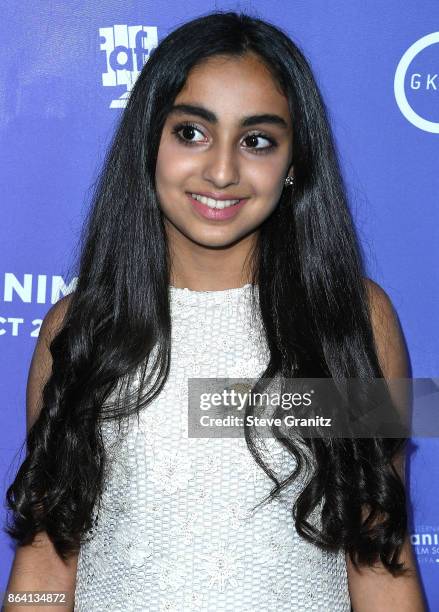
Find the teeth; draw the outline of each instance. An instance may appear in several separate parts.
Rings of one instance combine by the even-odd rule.
[[[216,200],[212,198],[207,197],[196,194],[191,194],[192,197],[197,200],[211,208],[222,209],[233,205],[239,202],[239,199],[233,200]]]

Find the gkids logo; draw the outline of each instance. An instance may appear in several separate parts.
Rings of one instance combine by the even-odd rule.
[[[157,27],[139,26],[115,25],[112,27],[100,28],[99,32],[101,39],[100,49],[106,53],[107,71],[102,74],[102,82],[104,86],[111,87],[124,85],[127,89],[120,97],[111,101],[110,108],[125,108],[129,94],[144,64],[147,60],[152,49],[158,45]]]
[[[421,113],[415,111],[413,107],[413,96],[411,104],[407,98],[406,87],[412,92],[425,92],[434,96],[439,96],[439,78],[438,73],[433,70],[428,69],[424,71],[420,71],[410,70],[411,64],[420,53],[431,46],[439,43],[439,32],[434,32],[423,37],[412,44],[402,57],[396,70],[394,82],[394,93],[399,108],[406,119],[412,123],[415,127],[428,132],[439,134],[439,121],[432,121],[421,116]],[[437,107],[437,98],[435,97],[435,102],[432,106]],[[439,58],[439,47],[435,47],[438,49],[437,58]],[[406,85],[406,76],[409,77]]]

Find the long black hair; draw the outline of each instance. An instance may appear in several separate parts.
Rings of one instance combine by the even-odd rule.
[[[286,376],[306,378],[383,378],[375,345],[361,252],[348,204],[326,109],[306,56],[280,28],[245,13],[215,12],[183,24],[161,41],[147,60],[130,94],[96,184],[80,242],[76,288],[71,296],[63,324],[49,346],[53,360],[52,373],[44,388],[41,413],[27,434],[27,455],[7,493],[8,506],[13,512],[13,522],[6,532],[21,544],[30,543],[37,532],[46,531],[62,558],[78,551],[84,534],[92,527],[93,510],[100,498],[107,458],[99,424],[108,418],[118,422],[148,405],[160,392],[169,373],[171,325],[168,289],[170,282],[170,259],[162,213],[155,188],[155,170],[160,139],[166,116],[193,67],[214,55],[241,56],[252,51],[264,62],[288,99],[294,130],[295,190],[284,189],[274,212],[262,223],[252,258],[252,284],[259,286],[259,306],[271,358],[263,377]],[[306,442],[317,462],[312,477],[294,504],[295,527],[302,536],[323,549],[348,551],[354,564],[370,564],[379,559],[394,575],[402,569],[397,561],[406,534],[407,514],[404,486],[391,461],[403,446],[405,439],[308,438]],[[252,430],[245,429],[249,451],[275,483],[270,498],[278,494],[283,485],[258,453]],[[286,437],[281,442],[297,457],[299,469],[307,463],[305,450]],[[322,529],[311,528],[306,518],[322,500]],[[133,379],[140,367],[139,393],[127,401]],[[107,399],[117,390],[119,399],[109,411]],[[361,514],[364,506],[370,510],[368,523]],[[377,525],[371,525],[376,517],[384,519]],[[159,348],[152,364],[153,347]]]

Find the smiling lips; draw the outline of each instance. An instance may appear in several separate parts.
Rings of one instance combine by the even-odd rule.
[[[192,198],[206,205],[210,208],[221,209],[226,208],[230,206],[236,205],[241,199],[216,199],[202,195],[191,193]]]
[[[233,199],[227,196],[227,200],[224,196],[213,198],[206,194],[189,193],[188,196],[191,203],[196,211],[205,218],[213,220],[225,220],[234,217],[240,209],[244,206],[248,199],[249,198],[239,198]]]

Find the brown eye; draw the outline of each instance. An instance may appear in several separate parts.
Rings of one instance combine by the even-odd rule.
[[[195,128],[194,128],[191,126],[186,126],[182,128],[180,132],[181,132],[184,138],[188,140],[192,140],[193,136],[195,132]]]
[[[189,123],[182,123],[184,124],[179,124],[173,128],[172,133],[178,140],[184,144],[190,145],[196,142],[200,142],[200,140],[194,140],[193,137],[197,132],[202,135],[203,135],[200,129],[193,125]]]
[[[247,136],[244,140],[250,143],[250,146],[246,148],[260,150],[267,150],[272,148],[277,145],[272,139],[265,135],[261,133],[255,133]],[[268,146],[257,146],[257,144],[260,139],[264,140],[269,143]]]

